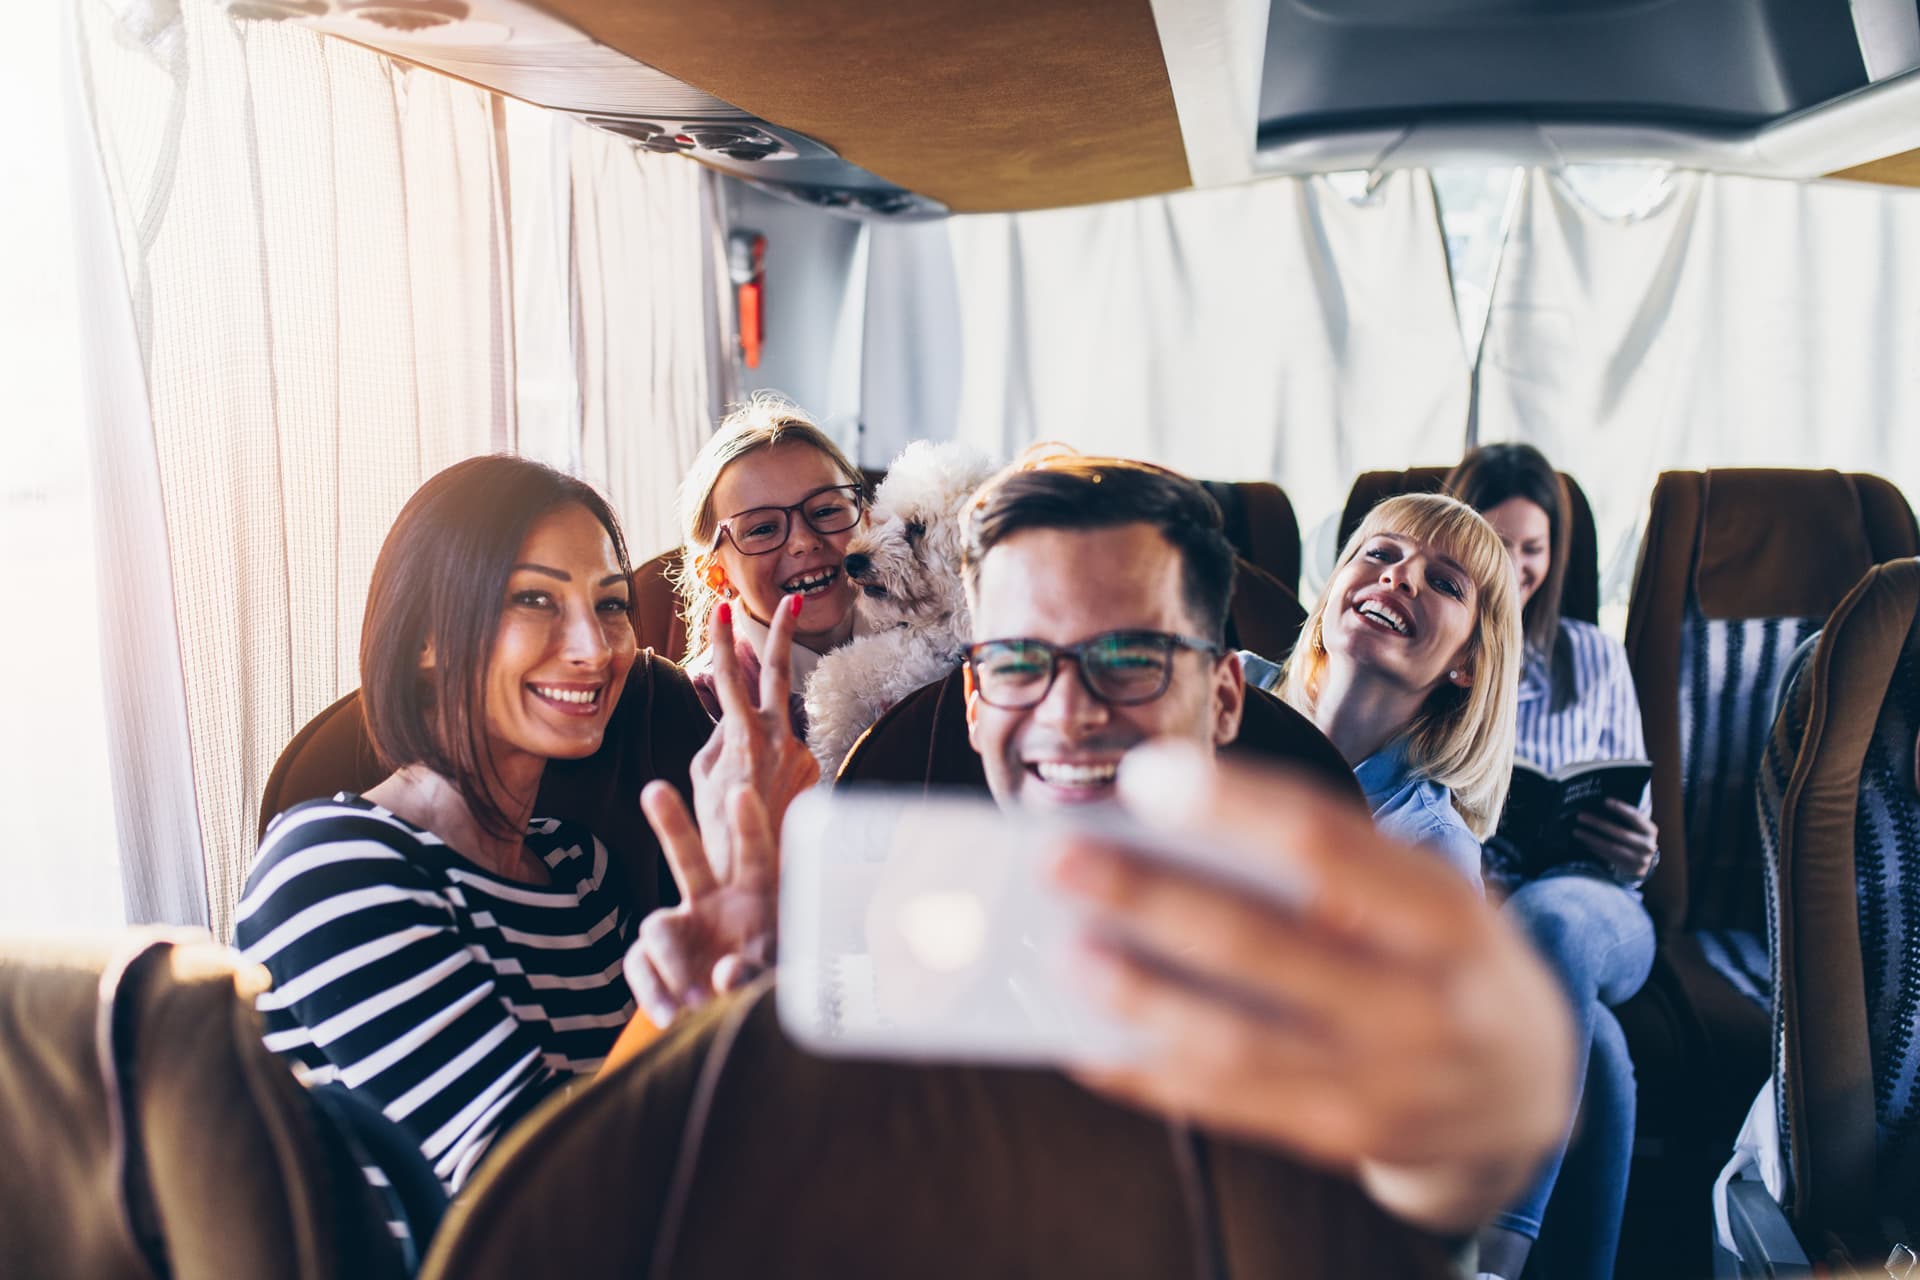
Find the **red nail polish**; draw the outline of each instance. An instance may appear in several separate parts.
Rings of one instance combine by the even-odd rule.
[[[723,601],[718,606],[716,610],[717,619],[722,623],[731,624],[731,609],[730,602]]]
[[[790,602],[789,609],[791,614],[797,618],[800,614],[804,606],[804,597],[797,595],[790,597]]]

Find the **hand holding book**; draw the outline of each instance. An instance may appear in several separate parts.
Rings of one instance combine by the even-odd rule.
[[[1550,775],[1524,760],[1516,760],[1507,804],[1500,823],[1499,836],[1522,855],[1522,874],[1528,879],[1554,867],[1576,862],[1593,864],[1624,880],[1642,879],[1657,859],[1657,829],[1638,809],[1651,775],[1651,764],[1644,760],[1591,761],[1568,766]]]
[[[1644,880],[1658,860],[1657,826],[1636,807],[1609,796],[1604,812],[1584,811],[1578,814],[1572,835],[1575,842],[1605,862],[1621,880],[1632,882]]]

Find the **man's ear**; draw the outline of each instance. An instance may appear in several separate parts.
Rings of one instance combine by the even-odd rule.
[[[976,753],[980,754],[980,745],[977,738],[977,727],[979,716],[979,701],[971,666],[962,665],[965,715],[969,741]]]
[[[1213,742],[1216,747],[1225,746],[1237,738],[1243,718],[1247,696],[1244,670],[1237,652],[1228,652],[1216,663],[1215,682],[1213,693]]]

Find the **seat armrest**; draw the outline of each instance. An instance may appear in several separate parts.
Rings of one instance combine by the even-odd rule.
[[[1813,1270],[1780,1205],[1772,1199],[1763,1183],[1756,1180],[1735,1179],[1727,1187],[1728,1225],[1740,1255],[1737,1275],[1743,1279],[1752,1278],[1783,1279],[1814,1276]]]

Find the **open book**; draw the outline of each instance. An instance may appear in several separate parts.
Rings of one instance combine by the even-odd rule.
[[[1510,789],[1497,833],[1521,854],[1525,875],[1532,876],[1554,865],[1590,858],[1572,838],[1577,816],[1586,811],[1608,818],[1606,800],[1612,797],[1637,808],[1651,777],[1651,763],[1645,760],[1588,761],[1569,765],[1550,775],[1526,760],[1516,759]]]

